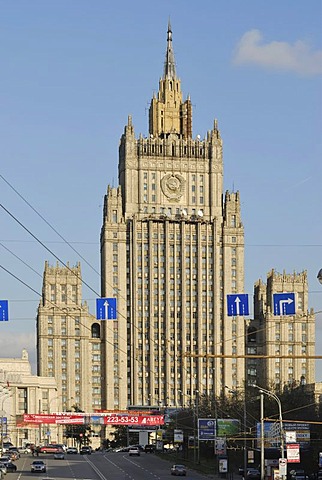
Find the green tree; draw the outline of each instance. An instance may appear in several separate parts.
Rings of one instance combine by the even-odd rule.
[[[75,443],[80,447],[83,445],[88,445],[91,443],[90,438],[92,432],[89,421],[87,424],[86,422],[83,424],[76,425],[74,424],[67,424],[65,430],[65,434],[66,438],[73,438]],[[76,404],[71,407],[70,412],[83,412]]]

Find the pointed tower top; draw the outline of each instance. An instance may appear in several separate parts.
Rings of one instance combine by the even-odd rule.
[[[170,18],[168,22],[167,41],[167,46],[165,63],[164,70],[164,79],[166,78],[170,78],[174,79],[176,78],[176,74],[175,63],[174,54],[172,44],[172,31],[171,27]]]

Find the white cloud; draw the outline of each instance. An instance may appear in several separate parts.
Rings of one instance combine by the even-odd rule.
[[[35,346],[36,342],[34,333],[25,333],[27,332],[19,333],[7,332],[6,334],[0,336],[0,358],[21,358],[23,349],[27,350],[33,374],[36,374],[36,350]]]
[[[235,65],[253,64],[258,65],[264,68],[296,72],[298,74],[310,76],[322,74],[322,50],[313,51],[308,43],[299,40],[292,44],[285,42],[274,41],[264,44],[263,37],[259,30],[254,29],[249,31],[244,34],[238,43],[233,61]]]

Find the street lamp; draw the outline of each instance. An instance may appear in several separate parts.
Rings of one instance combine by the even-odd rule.
[[[2,390],[1,393],[3,393],[3,397],[1,405],[1,454],[3,454],[3,446],[4,440],[3,442],[4,433],[3,429],[4,415],[3,409],[4,407],[4,403],[9,397],[10,399],[11,392],[9,391]]]
[[[264,394],[272,398],[277,402],[279,410],[280,436],[280,440],[281,458],[284,458],[284,440],[283,425],[282,410],[281,401],[275,393],[256,385],[252,386],[260,390],[261,398],[261,480],[265,479],[264,478],[264,401],[263,396]]]
[[[321,268],[318,273],[317,276],[318,281],[322,284],[322,268]]]
[[[244,448],[243,457],[243,462],[244,478],[246,478],[246,474],[248,461],[247,452],[247,436],[246,438],[247,430],[247,415],[246,394],[246,387],[244,390],[243,409],[243,413],[244,433],[244,441],[243,450]],[[238,391],[234,389],[231,389],[227,386],[224,387],[227,388],[229,393],[236,396],[238,395]]]

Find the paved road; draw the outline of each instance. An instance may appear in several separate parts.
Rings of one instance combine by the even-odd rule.
[[[44,474],[40,473],[36,474],[30,472],[30,465],[35,458],[24,455],[16,462],[18,469],[17,473],[8,473],[4,480],[49,480],[53,479],[58,480],[70,479],[79,480],[162,480],[176,478],[171,476],[170,471],[171,463],[161,459],[157,455],[151,454],[142,454],[138,457],[130,456],[126,453],[101,453],[97,452],[91,455],[66,455],[65,460],[55,460],[52,455],[40,455],[38,460],[43,460],[47,466],[47,472]],[[189,480],[203,480],[211,478],[188,469],[186,478]]]

